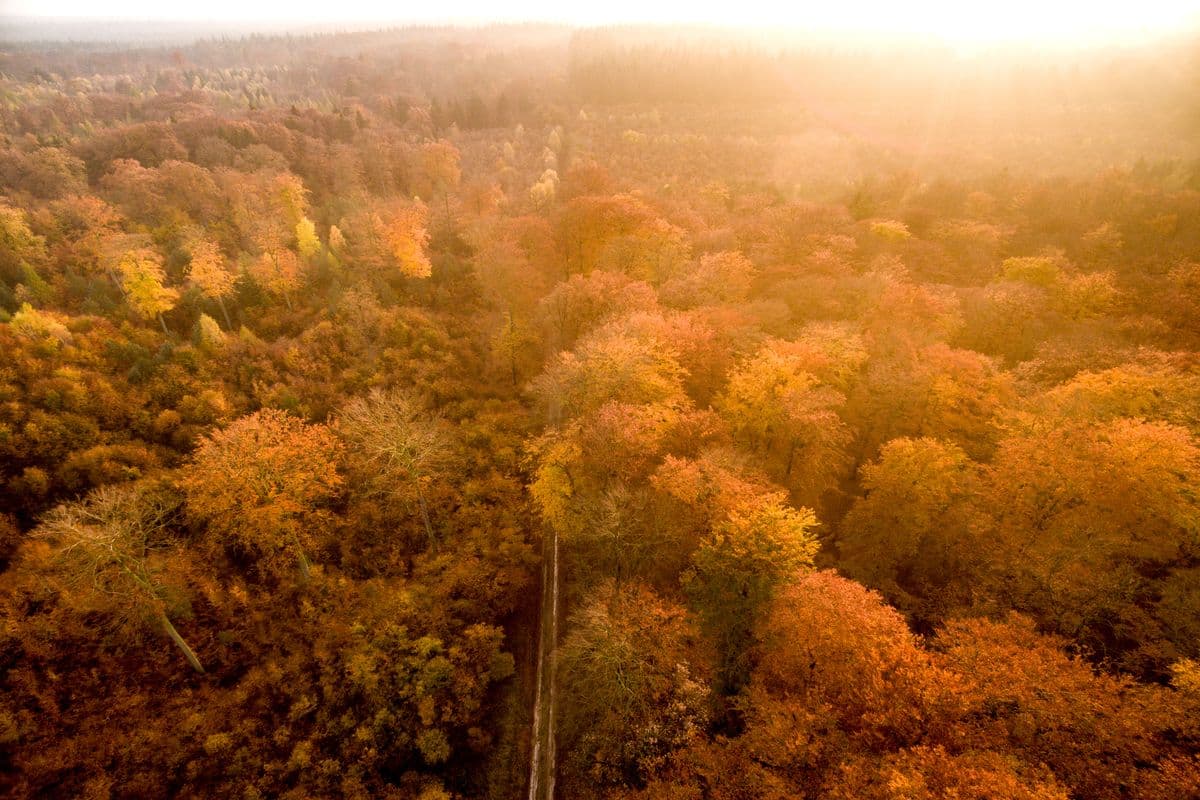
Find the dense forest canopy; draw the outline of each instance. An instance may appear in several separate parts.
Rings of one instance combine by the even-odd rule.
[[[164,44],[7,42],[0,49],[0,790],[12,797],[517,798],[555,786],[559,797],[653,800],[887,799],[1175,800],[1200,796],[1200,108],[1200,47],[1186,37],[1138,48],[1029,53],[806,42],[717,31],[510,25],[213,38]]]

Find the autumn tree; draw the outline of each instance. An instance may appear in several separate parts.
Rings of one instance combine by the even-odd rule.
[[[727,446],[711,446],[702,450],[694,457],[667,455],[650,478],[650,483],[661,497],[663,523],[671,526],[675,537],[695,545],[698,539],[733,512],[748,507],[760,498],[779,491],[752,463],[752,459],[742,452]]]
[[[1153,601],[1160,581],[1187,564],[1200,540],[1200,510],[1192,487],[1199,478],[1200,452],[1188,430],[1167,424],[1119,418],[1101,423],[1048,427],[1040,425],[1002,441],[992,468],[987,496],[998,514],[997,574],[991,590],[1019,607],[1033,611],[1063,634],[1084,639],[1097,654],[1128,661],[1132,668],[1160,665],[1174,656],[1173,648],[1194,646],[1158,635]]]
[[[230,425],[203,438],[181,479],[190,515],[207,522],[210,546],[238,558],[249,558],[261,574],[280,575],[287,561],[297,561],[304,578],[310,575],[309,553],[318,545],[323,524],[321,506],[333,498],[343,482],[337,470],[342,447],[328,427],[308,424],[284,412],[268,408],[237,420]]]
[[[789,800],[803,795],[803,790],[779,775],[777,771],[748,752],[740,737],[717,737],[712,740],[698,742],[677,752],[657,777],[642,787],[638,786],[609,794],[615,800],[677,800],[681,798],[710,798],[714,800],[739,800],[750,797],[760,800]]]
[[[935,343],[906,354],[871,359],[862,380],[849,402],[846,415],[861,428],[860,442],[868,453],[895,437],[928,437],[954,442],[974,458],[983,459],[992,455],[1008,411],[1014,403],[1014,381],[993,360],[972,351],[953,348],[941,343]]]
[[[661,456],[687,425],[689,414],[671,406],[653,403],[637,404],[612,401],[538,439],[529,446],[535,476],[528,489],[544,520],[558,532],[578,556],[585,573],[600,569],[619,581],[664,557],[661,548],[667,543],[652,518],[653,507],[645,481]]]
[[[297,251],[304,260],[311,262],[321,251],[321,243],[316,231],[315,225],[308,217],[304,217],[295,225],[295,234]]]
[[[26,339],[34,341],[54,349],[58,349],[72,341],[73,336],[61,317],[53,312],[43,311],[34,308],[27,303],[23,303],[10,318],[8,323],[12,331]]]
[[[662,291],[664,301],[683,308],[705,305],[729,304],[743,302],[747,299],[757,272],[754,266],[742,253],[735,251],[702,254],[696,268],[663,284]]]
[[[728,694],[735,693],[744,685],[749,673],[748,653],[752,632],[763,610],[779,588],[811,565],[818,548],[814,532],[818,521],[811,510],[788,507],[779,495],[767,495],[729,513],[700,543],[693,557],[693,566],[684,576],[685,587],[707,630],[714,638],[718,652],[719,689]]]
[[[761,333],[756,322],[736,309],[725,307],[712,307],[682,311],[650,307],[643,309],[635,308],[619,316],[611,316],[601,322],[595,330],[595,336],[625,335],[647,343],[668,342],[678,363],[685,371],[683,382],[686,393],[699,407],[711,407],[716,396],[741,355],[760,343]]]
[[[533,326],[533,313],[537,301],[545,292],[545,276],[533,266],[525,250],[513,236],[505,236],[503,231],[490,229],[481,233],[474,257],[475,271],[484,298],[504,315],[493,338],[494,348],[506,359],[512,384],[518,385],[519,362],[531,361],[529,350],[536,354],[539,341]]]
[[[986,751],[954,754],[941,747],[914,747],[881,758],[861,757],[845,764],[825,796],[835,800],[892,800],[898,790],[914,800],[953,797],[965,800],[988,800],[1001,797],[1011,800],[1069,800],[1069,792],[1048,771],[1001,754]]]
[[[47,217],[46,243],[54,259],[69,272],[93,278],[111,276],[110,264],[106,254],[110,240],[119,235],[123,220],[120,214],[110,205],[94,195],[71,195],[51,203],[46,210]]]
[[[225,299],[233,295],[237,277],[231,269],[219,246],[213,241],[201,239],[190,245],[190,260],[187,273],[188,280],[207,298],[217,302],[221,310],[228,329],[232,329],[232,323],[225,304]]]
[[[197,672],[205,672],[197,656],[172,623],[168,614],[179,602],[178,592],[166,576],[174,540],[173,527],[180,502],[162,488],[141,484],[104,486],[92,491],[85,499],[58,506],[44,517],[35,535],[52,547],[51,563],[69,601],[102,608],[125,624],[149,621],[163,630]]]
[[[556,285],[538,303],[536,317],[546,331],[547,349],[551,352],[573,348],[581,337],[604,321],[642,311],[653,311],[658,304],[653,288],[644,282],[632,280],[623,274],[601,271],[597,271],[586,275],[574,275]]]
[[[384,239],[401,275],[406,277],[425,278],[430,277],[432,269],[427,252],[429,236],[426,229],[427,219],[427,210],[422,204],[412,204],[399,207],[387,218],[383,232]]]
[[[24,212],[5,203],[0,203],[0,280],[13,285],[23,280],[28,281],[31,276],[47,257],[46,242],[45,238],[34,233],[30,228]]]
[[[168,333],[163,313],[173,308],[178,298],[178,292],[171,288],[164,286],[165,276],[160,260],[154,252],[145,250],[137,250],[126,253],[116,264],[129,303],[137,315],[145,319],[158,319],[164,334]]]
[[[793,351],[786,342],[769,342],[730,375],[727,389],[717,400],[717,405],[739,438],[755,450],[770,458],[776,479],[795,490],[798,497],[810,503],[818,502],[822,492],[835,484],[846,460],[845,449],[851,435],[837,412],[845,402],[845,395],[807,370],[803,353]]]
[[[914,350],[939,342],[946,341],[960,330],[963,324],[960,300],[945,288],[911,283],[899,275],[887,273],[883,288],[866,317],[866,338],[872,350],[879,355],[892,356],[909,354]]]
[[[1181,706],[1170,689],[1135,684],[1127,677],[1097,673],[1092,666],[1066,653],[1064,640],[1039,634],[1031,620],[1014,615],[1003,621],[975,619],[949,623],[936,641],[939,661],[963,678],[970,711],[962,717],[962,740],[971,746],[1015,754],[1028,763],[1044,763],[1075,797],[1118,798],[1159,760],[1172,758],[1174,748],[1168,743],[1172,736],[1188,729]]]
[[[461,155],[457,147],[445,140],[426,143],[421,150],[421,168],[434,193],[442,193],[447,218],[450,214],[449,201],[449,193],[459,186],[461,175],[460,161]]]
[[[572,617],[568,633],[561,646],[558,665],[563,699],[562,740],[569,757],[564,784],[572,794],[591,795],[600,787],[640,783],[654,776],[674,751],[699,737],[707,721],[707,687],[702,673],[696,669],[696,636],[682,609],[638,584],[615,585],[607,582],[592,590]]]
[[[661,281],[671,276],[687,260],[689,248],[680,230],[660,217],[642,200],[632,195],[576,197],[567,203],[558,219],[557,234],[567,271],[586,273],[594,269],[608,266],[625,272],[635,279]]]
[[[1001,263],[1001,275],[1004,280],[1012,282],[1020,282],[1047,289],[1054,287],[1062,278],[1064,272],[1069,270],[1070,266],[1062,252],[1057,252],[1036,256],[1009,257]]]
[[[430,482],[446,478],[457,459],[453,443],[444,423],[426,412],[423,406],[412,394],[396,390],[386,392],[374,389],[367,397],[351,401],[338,416],[336,430],[347,443],[351,458],[361,472],[369,492],[403,502],[415,498],[429,543],[436,544],[438,539],[434,532],[426,496]]]
[[[888,749],[919,744],[938,735],[945,735],[962,709],[957,682],[925,652],[903,618],[876,593],[829,570],[799,575],[776,595],[755,631],[761,655],[753,676],[752,702],[762,704],[767,698],[755,696],[754,691],[783,702],[792,699],[812,709],[825,709],[837,720],[839,730],[869,749]]]
[[[980,468],[958,446],[933,439],[894,439],[883,447],[878,460],[861,468],[860,481],[863,492],[841,523],[837,546],[840,558],[849,574],[882,591],[905,610],[936,618],[949,610],[969,606],[973,588],[985,553],[991,521],[976,505],[984,487]]]
[[[532,389],[551,422],[572,418],[594,411],[609,401],[677,405],[686,401],[682,383],[685,374],[666,342],[642,341],[626,335],[615,334],[586,338],[575,351],[560,353],[532,383]]]
[[[1069,320],[1081,320],[1103,316],[1110,311],[1118,294],[1114,274],[1102,272],[1079,273],[1060,250],[1059,251],[1036,256],[1011,257],[1004,260],[1001,266],[1001,277],[1005,281],[1038,287],[1045,292],[1053,308]]]
[[[231,217],[242,237],[241,246],[253,254],[274,253],[292,246],[298,226],[307,216],[309,192],[299,177],[284,171],[261,170],[253,173],[222,171],[218,176],[223,183],[224,192],[230,204]]]
[[[1024,283],[998,282],[983,287],[966,289],[963,293],[964,326],[955,341],[972,350],[996,357],[1003,357],[1009,363],[1029,360],[1035,353],[1038,345],[1046,339],[1056,321],[1046,292],[1039,287]]]
[[[1106,369],[1081,371],[1069,380],[1050,389],[1037,401],[1037,414],[1056,417],[1067,425],[1088,421],[1103,422],[1123,417],[1165,422],[1187,428],[1194,433],[1200,433],[1200,373],[1182,360],[1149,351],[1141,351],[1137,361]]]
[[[529,198],[535,208],[539,210],[547,209],[554,201],[556,197],[558,184],[558,175],[554,169],[545,169],[537,181],[533,183],[529,190]]]
[[[395,276],[410,278],[428,278],[433,272],[427,249],[429,241],[427,207],[418,201],[395,201],[387,204],[376,204],[346,217],[337,227],[337,237],[331,229],[330,245],[335,255],[367,270],[378,279],[386,281]]]
[[[293,310],[292,295],[302,284],[302,267],[295,253],[288,249],[279,249],[264,252],[247,265],[247,272],[262,289],[271,294],[283,298],[289,310]]]

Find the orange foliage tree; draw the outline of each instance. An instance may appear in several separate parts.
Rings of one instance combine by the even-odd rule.
[[[305,579],[311,574],[308,554],[319,544],[322,525],[321,507],[334,497],[343,481],[337,469],[343,446],[326,426],[310,425],[282,411],[267,409],[236,420],[228,427],[203,438],[181,480],[190,514],[207,523],[207,538],[213,549],[238,557],[250,557],[260,574],[280,575],[288,561],[297,562]]]

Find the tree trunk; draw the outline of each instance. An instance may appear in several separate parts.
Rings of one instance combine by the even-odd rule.
[[[164,334],[168,336],[170,335],[163,316],[160,312],[157,316]]]
[[[792,439],[789,448],[788,456],[784,475],[785,479],[791,476],[790,475],[793,467],[795,453],[798,445],[797,440]]]
[[[298,551],[298,563],[303,581],[306,582],[311,578],[311,568],[310,563],[302,549]]]
[[[511,374],[512,384],[514,388],[517,386],[516,346],[515,331],[515,323],[513,313],[510,308],[508,316],[509,320],[509,339],[510,361]]]
[[[161,623],[165,631],[185,657],[196,672],[203,674],[205,671],[194,651],[192,649],[182,637],[164,613],[160,618]]]
[[[431,547],[436,546],[436,541],[423,492],[418,484],[417,490],[419,506],[423,521]]]
[[[217,300],[227,325],[227,330],[232,331],[233,326],[230,317],[223,299],[224,298],[218,295]]]

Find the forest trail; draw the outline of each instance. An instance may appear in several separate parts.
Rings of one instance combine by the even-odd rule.
[[[554,800],[556,767],[556,653],[559,625],[559,542],[557,532],[547,525],[544,549],[535,695],[533,719],[533,729],[528,800]]]

